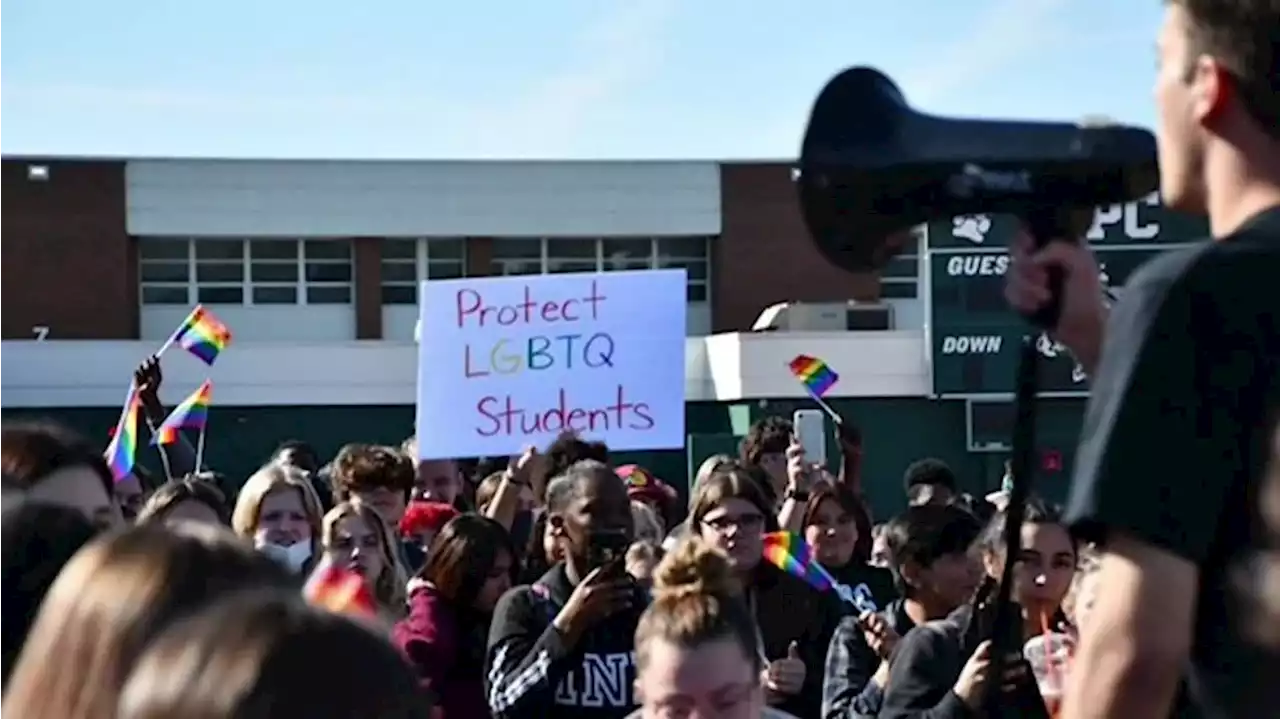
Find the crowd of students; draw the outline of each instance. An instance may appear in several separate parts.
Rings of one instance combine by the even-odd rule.
[[[568,717],[792,716],[810,718],[973,716],[989,681],[983,612],[1001,571],[1004,512],[990,502],[959,495],[952,470],[937,460],[916,461],[904,474],[908,509],[883,524],[874,525],[859,481],[861,442],[856,428],[841,424],[842,467],[834,476],[808,460],[785,419],[768,417],[751,428],[739,457],[711,456],[691,479],[686,505],[671,486],[640,466],[611,466],[607,447],[569,435],[508,460],[418,461],[412,438],[400,447],[351,444],[324,466],[304,442],[287,442],[245,482],[194,469],[186,441],[166,447],[166,466],[184,473],[155,487],[147,476],[115,483],[98,447],[56,425],[10,424],[3,427],[4,513],[4,709],[30,719],[121,717]],[[1053,636],[1069,645],[1088,595],[1070,592],[1084,574],[1077,546],[1051,509],[1034,502],[1026,514],[1013,589],[1030,646]],[[797,532],[840,584],[867,586],[880,611],[859,611],[763,559],[763,534],[781,529]],[[322,564],[358,572],[377,605],[377,621],[337,616],[307,606],[298,588]],[[1026,717],[1054,708],[1058,691],[1045,677],[1069,670],[1066,659],[1051,651],[1047,664],[1012,661],[1000,687]],[[150,362],[139,369],[138,382],[153,396],[151,416],[162,416],[155,369]]]

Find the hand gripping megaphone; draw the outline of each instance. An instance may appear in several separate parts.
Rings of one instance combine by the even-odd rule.
[[[1082,237],[1097,205],[1135,200],[1150,193],[1159,184],[1155,139],[1147,130],[1126,126],[944,118],[912,110],[893,81],[873,68],[855,67],[840,73],[827,84],[815,102],[802,144],[797,183],[804,221],[820,253],[831,263],[848,271],[876,271],[904,247],[905,231],[924,222],[962,215],[1004,213],[1020,216],[1036,243]],[[1016,382],[1016,417],[1010,463],[1012,479],[1004,536],[1005,558],[1019,556],[1021,524],[1030,487],[1035,440],[1035,404],[1038,367],[1034,333],[1023,340]],[[1010,595],[1014,561],[1005,561],[1002,579],[993,593],[975,599],[972,638],[993,640],[991,675],[1004,676],[1001,660],[1022,647],[1022,618]],[[985,703],[988,717],[1030,717],[1025,702],[1011,707],[999,691],[1000,682],[991,682]],[[1028,320],[1049,330],[1057,324],[1063,277],[1050,274],[1051,301]]]

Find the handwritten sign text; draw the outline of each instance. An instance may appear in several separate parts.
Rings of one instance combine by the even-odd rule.
[[[602,440],[615,449],[675,448],[684,444],[684,362],[686,278],[683,270],[646,271],[489,278],[425,282],[421,292],[417,437],[422,459],[517,453],[525,444],[545,445],[563,430]]]

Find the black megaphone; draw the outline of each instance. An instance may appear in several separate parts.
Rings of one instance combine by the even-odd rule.
[[[1134,200],[1151,192],[1158,185],[1155,139],[1146,129],[1114,125],[1081,125],[1068,123],[944,118],[920,113],[909,107],[895,82],[873,68],[857,67],[845,70],[829,81],[816,99],[802,145],[797,181],[804,220],[821,254],[832,264],[852,272],[881,269],[902,246],[902,232],[930,220],[977,213],[1007,213],[1024,217],[1034,234],[1084,231],[1097,205]]]

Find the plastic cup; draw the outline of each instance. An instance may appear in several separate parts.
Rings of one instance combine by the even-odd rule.
[[[1065,677],[1075,646],[1075,639],[1068,634],[1052,632],[1030,638],[1023,646],[1023,655],[1028,662],[1035,676],[1038,687],[1051,716],[1056,716],[1060,707],[1065,687]]]

